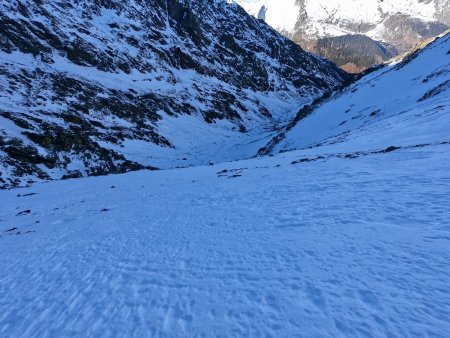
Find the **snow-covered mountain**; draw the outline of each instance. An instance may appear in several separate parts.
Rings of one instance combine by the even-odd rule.
[[[335,147],[341,143],[345,145],[342,150],[355,152],[371,149],[375,151],[386,149],[390,147],[410,147],[450,141],[448,133],[450,126],[450,31],[431,42],[427,42],[409,54],[402,60],[380,67],[344,89],[329,96],[325,96],[312,104],[304,106],[298,113],[296,119],[275,137],[260,153],[265,154],[273,152],[310,148],[326,152],[330,146]]]
[[[161,167],[182,166],[234,159],[252,155],[264,138],[259,132],[265,128],[270,131],[278,122],[292,118],[298,105],[321,95],[348,79],[347,75],[330,62],[306,53],[293,43],[250,16],[238,5],[219,0],[210,1],[162,0],[106,0],[61,2],[54,0],[12,0],[0,2],[0,185],[4,187],[28,184],[28,180],[83,176],[122,172],[145,167]]]
[[[424,40],[440,34],[450,26],[450,0],[371,0],[367,1],[349,0],[235,0],[251,14],[264,20],[269,24],[306,48],[319,54],[329,57],[338,64],[348,70],[358,70],[368,68],[368,64],[374,64],[392,57],[392,52],[402,53],[413,47]],[[361,46],[360,35],[370,38]],[[344,35],[346,39],[335,39]],[[369,56],[367,49],[372,49]]]

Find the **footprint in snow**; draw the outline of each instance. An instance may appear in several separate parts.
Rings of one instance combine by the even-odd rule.
[[[22,232],[16,227],[9,229],[3,232],[10,236],[19,235],[34,233],[35,232],[34,230],[30,230],[25,232]],[[0,237],[4,237],[2,236],[0,235]]]
[[[37,195],[37,193],[29,193],[25,194],[22,194],[24,195],[18,194],[17,197],[26,197],[30,196]]]
[[[27,209],[29,210],[25,210],[20,212],[15,215],[17,216],[21,216],[26,215],[31,213],[31,210]]]

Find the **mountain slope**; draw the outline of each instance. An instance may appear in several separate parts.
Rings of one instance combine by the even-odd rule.
[[[446,337],[450,331],[450,292],[449,275],[450,207],[448,200],[450,189],[450,34],[418,48],[405,59],[377,69],[346,88],[317,100],[300,111],[296,118],[272,144],[273,155],[211,165],[132,173],[41,183],[29,187],[0,191],[0,337],[57,336],[189,337],[193,336],[284,337]],[[19,139],[23,130],[3,117],[0,125],[7,130],[16,130]]]
[[[372,152],[384,143],[361,143],[355,153],[351,138],[327,147],[325,154],[320,147],[242,161],[190,168],[149,171],[36,184],[32,187],[0,192],[0,333],[1,337],[58,336],[190,337],[194,336],[281,337],[445,337],[450,331],[449,243],[450,239],[450,143],[397,149],[387,152]],[[395,128],[410,132],[391,136],[388,145],[410,145],[411,130],[402,125],[423,125],[424,115],[405,114],[408,118],[380,121],[378,137]],[[444,114],[429,114],[430,122],[421,127],[421,137],[428,143],[448,138],[449,110]]]
[[[353,73],[369,68],[375,64],[379,64],[386,60],[393,58],[397,55],[397,49],[374,40],[364,35],[356,34],[358,35],[346,35],[334,37],[326,37],[318,40],[315,45],[314,50],[316,53],[329,59],[340,66],[347,71]]]
[[[448,132],[450,125],[450,32],[414,51],[404,59],[373,71],[343,90],[321,100],[317,100],[315,104],[303,107],[298,114],[296,119],[266,147],[260,153],[283,151],[308,147],[325,150],[339,143],[344,143],[347,151],[356,151],[363,149],[384,149],[391,146],[409,146],[449,141]]]
[[[209,2],[176,0],[166,1],[103,0],[63,3],[53,0],[34,1],[15,0],[0,3],[0,164],[1,168],[0,185],[4,187],[23,185],[33,180],[115,173],[147,167],[168,167],[207,163],[226,159],[230,160],[252,155],[267,136],[260,134],[265,128],[270,131],[278,122],[291,118],[296,105],[309,101],[340,84],[349,77],[329,62],[306,53],[265,25],[250,17],[238,6],[219,0]]]
[[[367,1],[349,0],[345,1],[305,0],[286,0],[281,2],[274,0],[261,0],[255,1],[237,0],[249,13],[262,19],[284,34],[300,44],[305,48],[321,55],[332,56],[332,60],[341,66],[353,63],[353,68],[358,71],[368,68],[366,64],[371,62],[376,57],[388,60],[392,55],[373,51],[369,57],[365,57],[366,49],[355,50],[342,52],[345,46],[343,40],[336,40],[325,49],[323,40],[341,36],[345,36],[347,43],[358,44],[358,35],[364,35],[371,39],[373,44],[381,45],[386,49],[391,49],[398,53],[402,53],[412,48],[425,39],[436,36],[446,30],[450,25],[450,0],[373,0]],[[355,59],[358,63],[354,64]]]

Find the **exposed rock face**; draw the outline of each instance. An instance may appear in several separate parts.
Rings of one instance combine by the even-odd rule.
[[[118,173],[141,168],[180,166],[178,156],[189,153],[191,164],[206,163],[229,139],[247,135],[245,131],[290,115],[289,108],[281,103],[308,101],[341,84],[349,77],[330,62],[307,53],[263,23],[249,16],[238,6],[222,0],[88,0],[61,1],[51,0],[13,0],[0,3],[0,187],[24,186],[30,180]]]
[[[359,35],[347,35],[335,37],[328,37],[317,40],[314,47],[314,51],[321,55],[328,58],[340,66],[345,70],[352,73],[359,72],[372,66],[372,65],[380,63],[397,55],[397,51],[394,47],[383,44],[363,35],[357,34]]]
[[[450,25],[450,0],[375,0],[363,1],[353,0],[341,1],[313,0],[286,0],[282,2],[274,0],[260,0],[252,3],[245,0],[237,0],[250,13],[256,15],[260,8],[265,7],[264,20],[278,30],[308,50],[331,59],[347,70],[361,71],[376,63],[386,60],[397,54],[405,52],[425,40],[446,31]],[[283,20],[287,13],[297,13],[297,18],[293,20]],[[372,40],[362,40],[360,35],[364,35]],[[361,46],[357,48],[360,42]]]

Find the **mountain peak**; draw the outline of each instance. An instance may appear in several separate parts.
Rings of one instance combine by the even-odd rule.
[[[308,50],[330,59],[347,70],[361,71],[375,64],[407,51],[426,39],[437,35],[448,29],[450,22],[450,0],[402,0],[398,1],[390,0],[378,0],[362,1],[354,0],[340,1],[310,0],[288,0],[284,1],[268,0],[237,0],[250,14],[257,16],[260,9],[264,8],[264,21]],[[360,47],[360,38],[354,36],[363,34],[372,40],[364,42],[364,47]],[[366,51],[370,49],[370,56]]]

